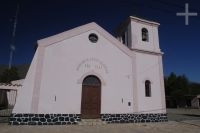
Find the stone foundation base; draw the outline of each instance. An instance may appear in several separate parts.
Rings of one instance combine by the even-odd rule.
[[[101,117],[102,120],[107,122],[108,123],[138,123],[153,122],[164,122],[168,121],[167,116],[167,114],[102,114]]]
[[[10,124],[13,125],[60,125],[73,124],[77,124],[81,119],[79,114],[12,114],[10,118]]]
[[[13,125],[61,125],[74,124],[78,124],[81,120],[81,115],[79,114],[12,114],[10,118],[10,124]],[[155,122],[166,122],[167,120],[167,115],[165,114],[101,114],[101,120],[106,122],[107,123],[136,123]]]

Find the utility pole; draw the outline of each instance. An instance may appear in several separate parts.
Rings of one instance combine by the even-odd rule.
[[[10,46],[10,51],[9,64],[8,69],[11,69],[12,65],[13,55],[14,50],[15,52],[15,43],[16,31],[18,18],[19,10],[19,4],[18,2],[16,12],[13,25],[12,38]]]

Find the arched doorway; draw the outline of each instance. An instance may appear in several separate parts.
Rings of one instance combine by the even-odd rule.
[[[98,77],[97,77],[93,75],[88,75],[90,76],[85,77],[82,84],[82,93],[81,110],[81,117],[86,119],[99,118],[100,118],[101,100],[101,82]]]

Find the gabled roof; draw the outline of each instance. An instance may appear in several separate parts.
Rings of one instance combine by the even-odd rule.
[[[123,52],[129,56],[132,56],[132,53],[130,49],[124,45],[109,33],[97,24],[94,22],[93,22],[75,28],[59,34],[42,39],[37,41],[38,45],[38,47],[46,47],[52,45],[56,43],[70,38],[89,31],[91,30],[95,30],[96,31],[101,35],[108,40],[114,45],[117,47]]]

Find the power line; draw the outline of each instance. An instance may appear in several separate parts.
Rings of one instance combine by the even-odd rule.
[[[13,29],[12,34],[12,38],[10,46],[10,51],[9,64],[8,68],[11,69],[12,65],[13,57],[13,53],[15,50],[15,45],[16,31],[18,18],[19,10],[19,2],[17,5],[16,13],[14,18]]]

